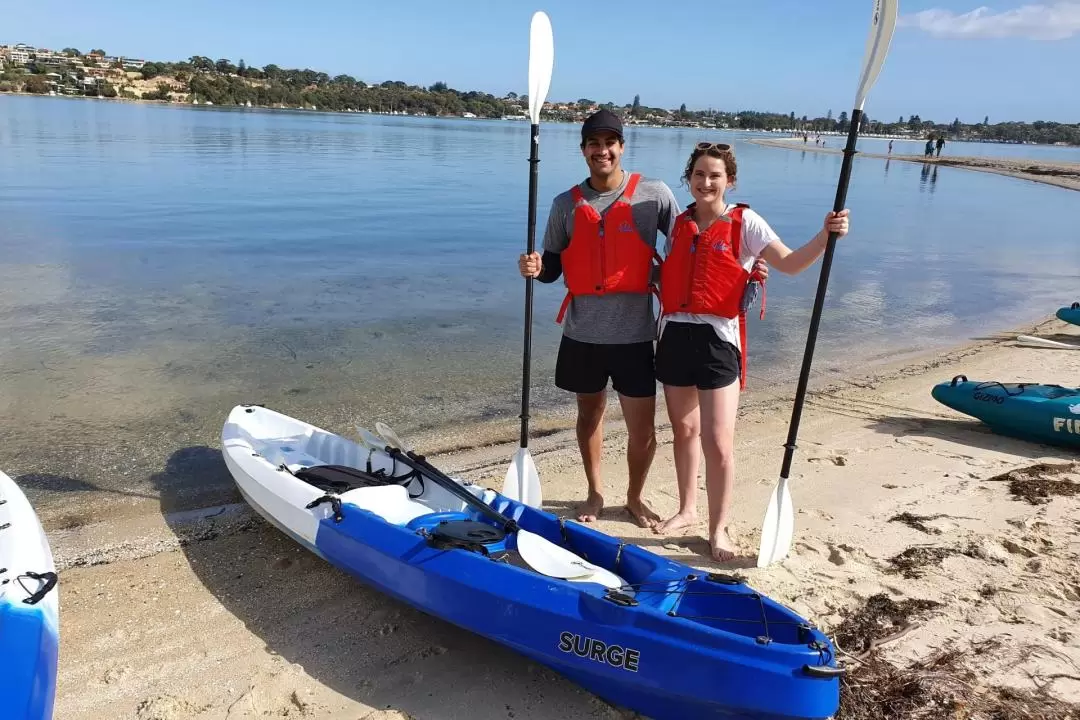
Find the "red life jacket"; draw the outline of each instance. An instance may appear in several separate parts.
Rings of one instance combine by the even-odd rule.
[[[702,233],[693,219],[694,204],[690,205],[677,219],[672,234],[671,250],[662,263],[660,285],[662,316],[678,313],[711,315],[730,319],[739,317],[740,337],[740,388],[745,387],[746,365],[746,343],[745,312],[740,308],[744,294],[750,281],[760,281],[763,293],[760,318],[765,314],[764,280],[756,273],[752,274],[745,269],[740,261],[743,219],[743,210],[750,206],[739,203],[729,215],[718,218]]]
[[[612,293],[640,293],[657,292],[651,281],[653,261],[660,261],[659,253],[641,238],[634,224],[631,201],[641,176],[635,172],[630,178],[622,195],[611,205],[603,217],[586,200],[577,184],[570,190],[575,203],[573,227],[569,245],[560,255],[567,289],[567,293],[555,322],[561,323],[572,297],[580,295],[602,295]]]

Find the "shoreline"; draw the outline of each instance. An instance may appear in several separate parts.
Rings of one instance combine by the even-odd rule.
[[[277,111],[353,115],[395,115],[391,112],[359,110],[324,110],[301,107],[277,107],[270,105],[210,105],[157,99],[71,95],[53,95],[20,91],[0,92],[0,97],[8,96],[107,101],[181,107],[198,107],[211,109]],[[405,112],[395,114],[401,117],[448,119],[459,119],[528,122],[528,116],[478,117],[469,118],[462,115],[420,115]],[[636,128],[712,131],[718,128],[658,124],[642,122],[633,122],[626,125],[628,131]],[[770,137],[752,138],[748,141],[759,145],[792,149],[789,145],[800,141],[795,138],[778,139]],[[860,133],[861,138],[889,139],[920,144],[921,140],[909,136],[874,133]],[[865,156],[886,159],[902,159],[906,161],[931,162],[921,156],[911,155],[906,156],[868,153],[858,153]],[[724,132],[775,134],[765,129],[725,128]],[[581,121],[544,117],[543,123],[580,125]],[[959,156],[955,158],[944,157],[935,159],[946,165],[949,160],[981,161],[987,158]],[[845,140],[847,134],[834,131],[820,131],[813,134]],[[990,145],[1011,145],[1016,144],[993,141],[964,140],[972,143]],[[843,151],[817,147],[813,148],[801,147],[796,149],[841,153]],[[1058,147],[1050,143],[1032,143],[1036,147]],[[1080,165],[1080,163],[1060,163],[1065,166]],[[1040,161],[1016,161],[1036,164]]]
[[[859,152],[855,156],[886,160],[939,165],[989,173],[1080,191],[1080,162],[1076,163],[1004,158],[965,156],[926,157],[917,155]],[[844,150],[837,148],[823,148],[819,146],[811,146],[796,138],[778,140],[776,139],[754,138],[746,141],[763,147],[842,155]]]
[[[733,564],[707,561],[704,524],[665,538],[636,527],[623,511],[625,432],[610,422],[603,457],[607,505],[598,529],[703,569],[743,574],[754,588],[800,612],[831,634],[851,614],[882,593],[897,602],[941,603],[910,620],[908,631],[876,652],[901,672],[951,646],[973,653],[965,682],[987,689],[1003,686],[1031,692],[1044,683],[1046,697],[1080,704],[1078,621],[1080,617],[1080,496],[1058,496],[1036,505],[1010,495],[1009,470],[1071,464],[1080,481],[1080,454],[993,435],[978,423],[938,405],[928,394],[932,385],[962,372],[973,378],[1061,382],[1080,374],[1080,356],[1015,345],[1014,330],[827,379],[808,393],[791,480],[796,512],[796,540],[788,560],[761,571],[752,562],[763,505],[775,481],[790,412],[791,389],[742,407],[736,437],[736,479],[732,531],[740,556]],[[75,720],[109,716],[144,720],[217,719],[278,715],[350,720],[445,720],[560,717],[570,720],[627,716],[561,677],[509,651],[365,588],[303,549],[240,503],[177,513],[169,509],[183,489],[165,484],[159,498],[133,499],[124,517],[50,530],[60,578],[62,645],[57,714]],[[545,488],[545,509],[567,517],[584,497],[584,480],[571,427],[529,443]],[[448,452],[431,460],[453,474],[496,487],[516,442]],[[645,498],[663,517],[677,508],[669,426],[658,424],[658,449]],[[1049,317],[1023,332],[1080,334],[1080,329]],[[897,568],[918,547],[927,562]],[[705,492],[699,493],[698,518],[707,517]],[[977,655],[988,643],[998,643],[999,652]],[[215,684],[204,684],[208,668],[215,672]],[[206,619],[200,625],[181,621],[196,615]]]

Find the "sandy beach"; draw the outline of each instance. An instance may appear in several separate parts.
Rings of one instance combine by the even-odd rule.
[[[857,157],[874,158],[949,166],[990,173],[1047,184],[1073,190],[1080,190],[1080,163],[1058,162],[1049,161],[965,156],[950,156],[946,153],[949,147],[946,143],[945,154],[940,157],[926,157],[922,155],[894,153],[890,154],[860,152]],[[762,146],[822,153],[841,154],[845,137],[832,137],[837,147],[822,147],[804,143],[801,137],[781,139],[752,139],[747,141]]]
[[[973,713],[980,703],[999,703],[1005,715],[955,713],[947,717],[1076,717],[1080,696],[1080,504],[1080,454],[991,434],[983,425],[935,403],[930,387],[963,372],[968,378],[1073,383],[1080,374],[1080,354],[1018,346],[1013,340],[1020,331],[1056,338],[1080,335],[1080,328],[1049,320],[949,350],[817,384],[807,401],[791,478],[797,525],[794,551],[783,563],[760,571],[753,564],[764,505],[778,474],[794,388],[748,405],[741,412],[737,435],[737,479],[732,532],[742,556],[722,566],[706,560],[705,526],[666,538],[637,527],[623,510],[625,439],[614,421],[606,437],[607,508],[598,523],[601,530],[700,567],[742,573],[751,585],[791,606],[836,637],[850,671],[840,717],[946,717],[942,698],[954,697]],[[56,713],[57,719],[218,720],[261,717],[349,720],[577,719],[634,717],[518,655],[368,589],[302,549],[240,503],[174,513],[177,489],[163,482],[160,497],[135,497],[105,521],[55,516],[47,524],[61,574],[61,662]],[[532,443],[549,510],[568,516],[584,497],[584,479],[571,431],[548,434]],[[446,470],[497,488],[513,447],[491,446],[431,458]],[[647,489],[647,501],[663,516],[677,509],[670,429],[661,421],[657,454]],[[170,464],[198,462],[226,473],[217,447],[206,447],[199,457],[171,457]],[[885,700],[916,703],[882,714],[867,708]],[[910,709],[938,697],[938,709],[926,715]]]

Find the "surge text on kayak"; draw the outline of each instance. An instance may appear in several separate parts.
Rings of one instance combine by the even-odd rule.
[[[640,651],[615,644],[609,645],[602,641],[566,631],[560,633],[559,650],[565,653],[574,653],[580,657],[603,663],[637,673],[640,656]]]

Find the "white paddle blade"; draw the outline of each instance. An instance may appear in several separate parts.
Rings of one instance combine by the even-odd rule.
[[[1075,350],[1080,350],[1080,344],[1074,344],[1056,341],[1040,337],[1025,335],[1019,335],[1016,340],[1023,344],[1052,349]]]
[[[873,0],[874,4],[870,33],[867,40],[854,107],[862,111],[866,97],[877,78],[884,63],[894,33],[898,10],[898,0]]]
[[[583,559],[539,535],[519,528],[516,534],[518,551],[524,561],[537,572],[547,576],[579,582],[597,582],[611,588],[617,588],[625,585],[622,579],[606,570]]]
[[[356,429],[362,444],[373,450],[384,450],[388,443],[371,432],[361,426],[357,425]]]
[[[611,589],[618,589],[626,587],[627,584],[618,576],[602,567],[597,566],[593,574],[585,577],[567,578],[571,582],[595,582]]]
[[[794,527],[793,508],[786,478],[781,478],[776,486],[770,499],[763,525],[757,563],[757,567],[763,568],[786,557],[791,547]]]
[[[538,124],[541,110],[550,87],[553,68],[553,37],[551,23],[546,13],[539,11],[533,15],[530,30],[528,81],[528,92],[529,112],[532,124]]]
[[[509,498],[538,509],[542,507],[542,491],[538,473],[533,460],[527,448],[518,448],[514,458],[507,470],[504,481],[502,494]]]
[[[403,451],[409,451],[411,448],[406,445],[393,429],[381,421],[377,421],[375,425],[376,430],[381,437],[389,444]]]

